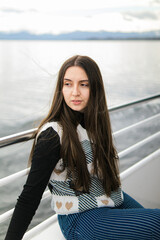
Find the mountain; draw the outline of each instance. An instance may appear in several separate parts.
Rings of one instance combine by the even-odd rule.
[[[41,34],[37,35],[26,31],[14,32],[0,32],[0,40],[110,40],[133,39],[137,40],[142,39],[160,39],[160,30],[158,31],[152,31],[137,33],[139,32],[132,32],[128,33],[124,32],[115,32],[99,31],[95,32],[85,31],[76,31],[67,33],[57,34]]]

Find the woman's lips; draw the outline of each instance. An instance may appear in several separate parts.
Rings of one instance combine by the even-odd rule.
[[[72,100],[71,102],[75,105],[77,105],[81,104],[82,101],[80,100]]]

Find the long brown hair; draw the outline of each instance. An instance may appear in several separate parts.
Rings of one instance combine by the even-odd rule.
[[[62,92],[64,76],[67,69],[72,66],[79,66],[85,71],[88,77],[90,90],[90,97],[87,106],[84,111],[84,115],[85,127],[89,137],[92,142],[92,149],[94,158],[93,162],[94,166],[94,172],[102,182],[105,192],[109,196],[113,190],[117,190],[120,185],[120,182],[118,166],[118,158],[116,150],[113,143],[111,127],[109,115],[101,72],[98,66],[94,60],[87,56],[76,55],[66,60],[60,69],[58,76],[57,84],[52,104],[48,114],[44,120],[41,123],[36,133],[37,134],[42,126],[46,123],[52,121],[56,121],[61,125],[63,130],[61,146],[61,154],[64,164],[64,168],[67,168],[68,174],[72,174],[74,189],[83,189],[83,191],[88,192],[89,191],[90,177],[87,167],[85,155],[79,140],[76,129],[78,124],[75,112],[70,109],[65,103]],[[29,160],[31,160],[35,144],[35,140],[34,142]]]

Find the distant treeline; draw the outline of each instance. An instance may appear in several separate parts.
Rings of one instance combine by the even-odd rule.
[[[160,40],[160,31],[140,32],[126,32],[110,32],[102,31],[94,32],[80,31],[76,31],[68,33],[54,34],[42,34],[36,35],[36,34],[25,31],[22,31],[18,32],[0,32],[0,40]]]

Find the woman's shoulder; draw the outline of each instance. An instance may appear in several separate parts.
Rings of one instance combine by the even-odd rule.
[[[59,123],[55,122],[51,121],[53,122],[48,122],[43,125],[42,126],[40,129],[39,133],[40,131],[40,133],[46,130],[49,130],[50,128],[57,132],[57,124]]]
[[[39,131],[36,137],[37,139],[38,137],[44,135],[42,136],[50,137],[52,135],[53,137],[53,134],[56,135],[60,136],[62,131],[61,127],[60,126],[57,122],[55,122],[51,121],[53,122],[48,122],[43,125],[42,126]]]

